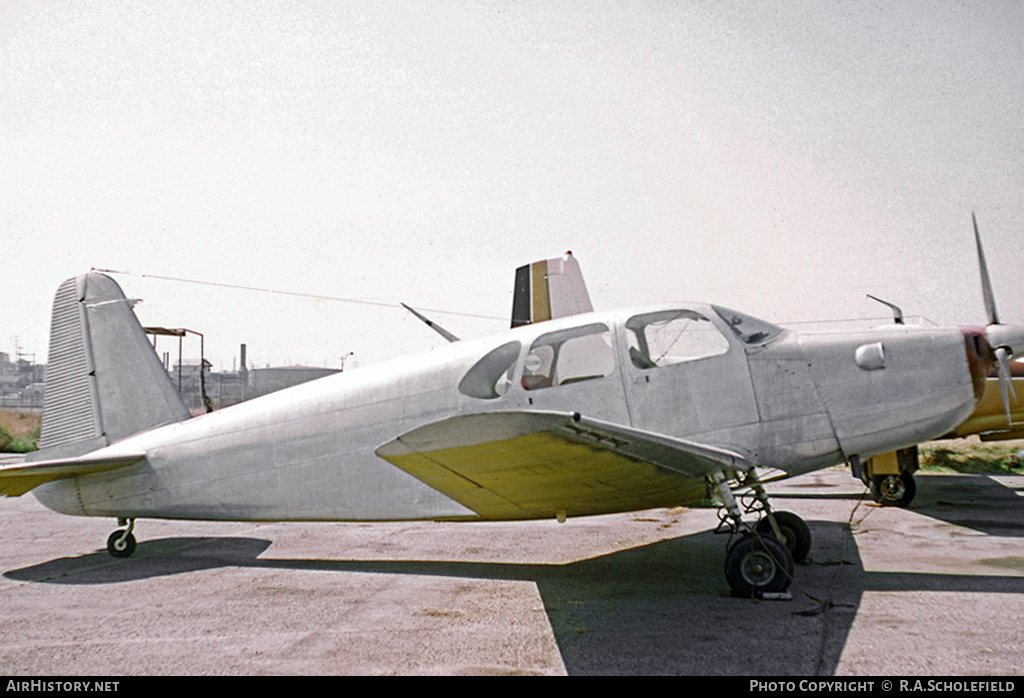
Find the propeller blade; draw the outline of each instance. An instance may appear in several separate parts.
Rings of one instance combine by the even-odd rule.
[[[990,279],[975,215],[972,211],[972,221],[974,225],[974,230],[979,261],[984,302],[989,324],[1000,324],[996,307]]]
[[[1002,400],[1006,413],[1008,424],[1011,424],[1011,398],[1015,404],[1017,399],[1013,385],[1009,363],[1011,357],[1024,351],[1024,325],[1005,325],[1001,323],[996,308],[993,291],[975,214],[971,212],[978,255],[984,302],[989,324],[985,327],[985,337],[992,351],[993,362],[996,366]]]
[[[999,372],[1004,375],[1009,379],[1011,376],[1011,372],[1009,364],[1010,352],[1004,347],[1000,347],[995,350],[995,354],[999,367]],[[1013,400],[1016,401],[1016,396],[1012,384],[1011,380],[1009,390],[1013,397]]]
[[[995,357],[997,361],[999,385],[1002,399],[1007,418],[1008,425],[1012,424],[1010,400],[1011,395],[1014,403],[1017,399],[1013,386],[1009,364],[1009,351],[1004,347],[1000,347],[995,350]]]

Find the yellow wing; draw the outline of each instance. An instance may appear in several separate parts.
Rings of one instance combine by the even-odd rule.
[[[572,415],[526,412],[503,412],[455,417],[412,430],[378,448],[375,453],[477,513],[484,520],[510,520],[600,514],[679,505],[707,497],[705,475],[724,468],[747,470],[751,464],[739,453]]]
[[[1024,377],[1016,376],[1012,378],[1012,383],[1017,400],[1011,403],[1011,421],[1007,423],[1006,412],[1000,393],[998,379],[992,378],[987,379],[984,392],[971,416],[955,430],[956,436],[963,437],[979,433],[982,441],[1010,440],[1024,438]],[[1021,371],[1014,365],[1013,370]]]

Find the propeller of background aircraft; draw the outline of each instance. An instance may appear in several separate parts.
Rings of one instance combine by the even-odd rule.
[[[1009,359],[1024,352],[1024,326],[1004,324],[1000,322],[975,215],[972,212],[972,217],[979,261],[983,295],[988,322],[985,328],[985,336],[991,350],[999,381],[1001,395],[1008,423],[1011,421],[1010,397],[1016,403],[1016,397],[1011,378]]]

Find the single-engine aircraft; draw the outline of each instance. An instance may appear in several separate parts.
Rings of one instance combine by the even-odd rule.
[[[999,323],[975,226],[990,324],[984,328],[919,329],[899,326],[867,332],[805,336],[723,306],[692,302],[598,313],[585,306],[552,311],[551,291],[558,280],[539,263],[517,277],[512,330],[490,338],[455,342],[422,356],[360,367],[191,419],[120,287],[109,277],[94,271],[63,282],[54,298],[41,445],[26,464],[0,470],[0,493],[13,497],[32,490],[42,504],[64,514],[118,518],[106,545],[112,556],[129,557],[135,549],[134,525],[138,518],[265,521],[517,520],[570,517],[683,505],[713,495],[724,507],[720,530],[730,533],[724,572],[734,594],[748,596],[786,592],[795,564],[809,553],[810,531],[798,515],[772,510],[758,472],[770,468],[794,475],[901,449],[951,431],[973,412],[992,362],[1003,369],[1010,355],[1024,351],[1024,327]],[[557,304],[579,294],[556,290]],[[741,507],[737,492],[753,493]]]

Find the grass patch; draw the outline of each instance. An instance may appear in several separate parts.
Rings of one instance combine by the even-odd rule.
[[[922,445],[919,450],[921,470],[926,473],[1005,474],[1024,475],[1024,441],[982,442],[975,437],[972,438],[933,442]]]
[[[5,409],[0,409],[0,452],[25,453],[36,450],[41,429],[42,415],[38,413],[25,410]]]

